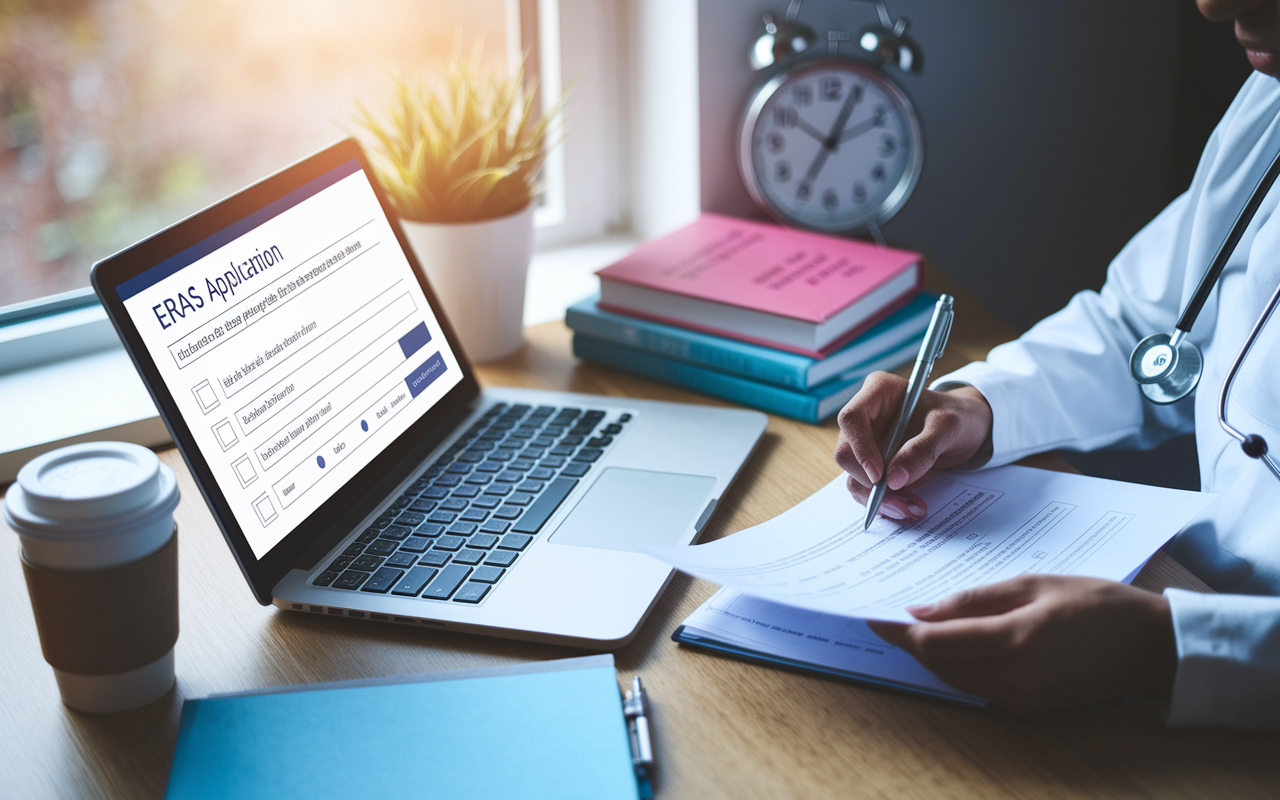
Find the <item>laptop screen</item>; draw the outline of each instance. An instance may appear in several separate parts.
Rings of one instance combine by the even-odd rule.
[[[464,379],[462,371],[359,161],[352,159],[119,285],[115,290],[255,557],[261,559]]]

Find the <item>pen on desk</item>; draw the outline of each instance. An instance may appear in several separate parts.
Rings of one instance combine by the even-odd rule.
[[[652,773],[655,765],[645,701],[646,696],[639,676],[634,676],[631,688],[625,692],[623,702],[624,715],[626,719],[632,752],[632,758],[641,797],[645,800],[652,798]]]
[[[909,379],[901,411],[890,439],[886,442],[882,455],[882,472],[880,478],[871,490],[866,507],[864,530],[870,527],[876,516],[888,490],[889,465],[901,446],[912,415],[928,380],[934,363],[942,354],[950,333],[953,316],[953,297],[943,294],[939,298]]]

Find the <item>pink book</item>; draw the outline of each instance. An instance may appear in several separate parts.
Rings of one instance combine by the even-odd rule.
[[[644,244],[628,256],[596,273],[601,278],[601,307],[611,310],[822,358],[911,299],[922,288],[922,270],[918,253],[704,212],[698,221],[665,237]]]

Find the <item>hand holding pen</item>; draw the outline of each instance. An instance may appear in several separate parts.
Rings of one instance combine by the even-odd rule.
[[[983,395],[969,385],[940,393],[925,389],[934,360],[942,353],[949,328],[938,324],[950,316],[951,298],[945,296],[939,301],[910,380],[882,372],[873,373],[839,415],[840,434],[835,453],[836,463],[850,475],[847,482],[851,494],[870,509],[865,522],[873,519],[876,512],[893,519],[919,519],[928,512],[925,503],[909,490],[925,482],[934,469],[948,469],[970,462],[988,439],[991,429],[991,410]],[[870,507],[872,489],[882,483],[882,499],[877,510]]]

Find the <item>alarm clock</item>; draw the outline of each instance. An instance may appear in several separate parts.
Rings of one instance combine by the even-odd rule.
[[[910,98],[884,68],[887,63],[917,73],[923,65],[917,45],[905,36],[907,19],[890,20],[881,0],[876,1],[882,24],[863,30],[858,43],[874,60],[841,56],[838,46],[849,38],[847,32],[829,31],[827,56],[814,58],[803,54],[815,39],[812,30],[794,20],[801,4],[793,2],[783,22],[765,17],[766,32],[751,51],[752,66],[760,69],[780,62],[781,70],[769,77],[752,93],[741,122],[739,161],[744,182],[753,199],[781,223],[838,235],[868,231],[879,241],[879,227],[905,205],[918,181],[924,161],[924,138],[919,116]]]

